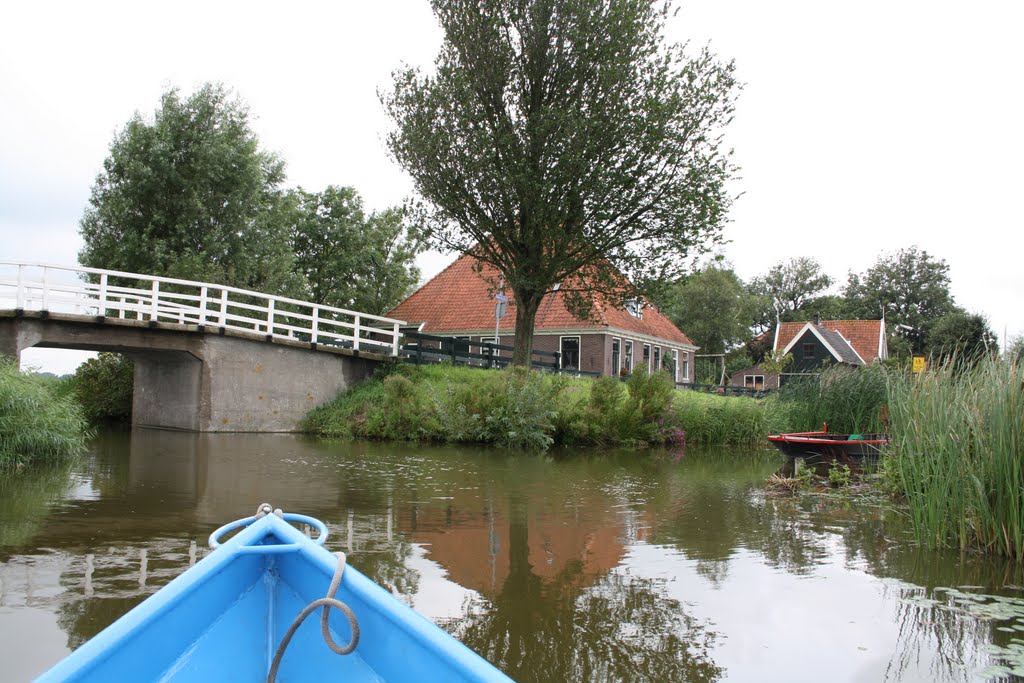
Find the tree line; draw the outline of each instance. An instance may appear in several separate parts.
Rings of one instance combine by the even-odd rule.
[[[176,87],[165,92],[152,118],[136,113],[114,137],[79,227],[84,243],[78,259],[85,266],[217,283],[374,314],[384,313],[403,299],[420,280],[415,258],[426,245],[399,205],[368,213],[356,188],[329,186],[319,191],[285,187],[285,161],[262,147],[251,127],[248,106],[223,85],[207,83],[186,97]]]
[[[908,361],[912,355],[973,356],[998,350],[998,341],[984,316],[958,307],[950,290],[949,265],[916,245],[880,254],[874,263],[862,272],[849,272],[844,285],[825,272],[817,259],[800,256],[776,263],[768,271],[744,282],[723,258],[712,259],[685,276],[654,288],[655,304],[700,347],[702,353],[727,355],[729,367],[737,370],[761,361],[771,349],[774,329],[779,322],[810,321],[817,315],[826,320],[885,318],[890,356]]]

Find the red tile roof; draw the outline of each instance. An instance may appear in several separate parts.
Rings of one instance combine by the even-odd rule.
[[[486,264],[479,273],[474,270],[475,260],[469,256],[462,256],[425,284],[386,315],[410,322],[424,322],[423,332],[428,333],[444,333],[493,330],[495,322],[495,301],[484,278],[496,278],[497,271]],[[644,306],[641,320],[634,317],[622,308],[601,302],[594,303],[593,320],[583,321],[572,315],[567,308],[564,295],[558,291],[548,294],[541,303],[537,315],[535,328],[537,332],[558,329],[603,329],[610,328],[666,340],[693,347],[689,338],[653,306]],[[510,291],[505,291],[509,298],[508,315],[500,321],[500,332],[504,335],[513,334],[515,325],[515,303]]]
[[[820,326],[839,333],[848,341],[867,364],[879,358],[879,348],[880,338],[884,340],[884,320],[821,320]],[[778,336],[775,345],[775,350],[783,350],[804,327],[808,322],[784,322],[780,324]],[[883,351],[887,348],[884,342],[882,346]]]

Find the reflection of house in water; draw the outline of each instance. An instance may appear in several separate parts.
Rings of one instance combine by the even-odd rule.
[[[507,499],[508,503],[481,507],[481,500],[475,491],[461,496],[457,493],[443,505],[415,503],[397,508],[396,527],[414,542],[425,546],[429,557],[447,570],[450,579],[460,585],[490,596],[501,590],[514,569],[522,571],[527,564],[530,573],[546,582],[572,583],[580,587],[588,585],[620,564],[628,539],[636,533],[625,528],[623,517],[611,512],[599,518],[568,519],[563,515],[549,513],[545,508],[550,503],[542,496]]]

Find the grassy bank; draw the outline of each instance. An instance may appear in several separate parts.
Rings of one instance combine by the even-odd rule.
[[[1024,375],[1020,366],[1006,360],[988,359],[969,369],[952,364],[911,379],[897,379],[890,383],[890,409],[893,444],[885,463],[886,471],[896,490],[906,496],[918,538],[930,547],[951,545],[962,548],[978,548],[1024,561]]]
[[[62,460],[84,449],[87,436],[87,425],[80,408],[71,397],[59,394],[55,387],[43,380],[20,372],[10,359],[0,356],[0,469],[9,470],[40,462]]]
[[[551,446],[631,445],[635,446],[690,443],[739,444],[760,442],[769,431],[787,426],[785,412],[774,399],[758,401],[741,397],[709,396],[687,391],[676,391],[667,375],[635,372],[626,383],[611,378],[579,379],[533,372],[484,370],[443,365],[419,367],[399,366],[391,373],[365,383],[326,406],[314,410],[306,419],[305,430],[324,436],[487,444],[541,450]]]

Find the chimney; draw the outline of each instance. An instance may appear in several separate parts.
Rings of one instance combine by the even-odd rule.
[[[817,326],[821,324],[821,317],[820,313],[815,313],[813,320],[813,324]]]

